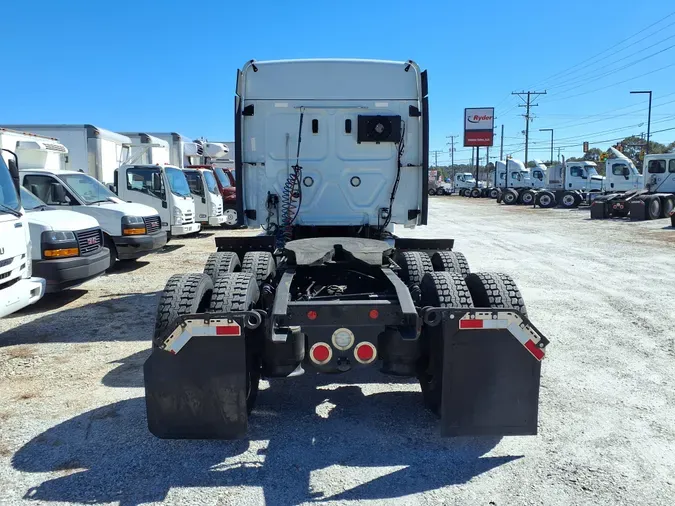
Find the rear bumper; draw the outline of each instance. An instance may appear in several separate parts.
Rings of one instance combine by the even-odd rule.
[[[221,226],[224,222],[225,224],[225,216],[221,215],[219,216],[210,216],[208,220],[209,227],[210,226],[218,227]]]
[[[44,279],[34,277],[27,279],[22,279],[10,286],[0,290],[0,318],[6,316],[38,301],[44,295],[46,283]]]
[[[159,231],[154,234],[148,235],[133,236],[125,237],[127,236],[113,238],[117,251],[117,255],[120,260],[136,259],[160,249],[167,243],[167,233],[164,231]]]
[[[174,236],[178,236],[185,235],[198,232],[201,230],[201,225],[198,223],[191,223],[193,224],[181,225],[175,225],[171,227],[171,234]]]
[[[109,266],[110,262],[110,254],[108,248],[101,248],[101,250],[92,256],[57,259],[41,260],[33,261],[33,273],[46,280],[46,292],[51,293],[81,284],[104,273]]]

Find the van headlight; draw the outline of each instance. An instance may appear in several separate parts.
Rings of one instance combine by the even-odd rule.
[[[130,236],[131,235],[146,235],[146,228],[144,219],[142,217],[132,216],[124,216],[122,219],[122,235]]]
[[[79,246],[75,234],[71,231],[44,231],[41,235],[42,256],[46,259],[74,257],[79,256]]]

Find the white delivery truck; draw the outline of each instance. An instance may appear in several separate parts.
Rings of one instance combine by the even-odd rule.
[[[21,204],[19,190],[19,177],[17,161],[15,153],[7,149],[2,149],[0,159],[0,317],[6,316],[38,301],[44,295],[46,282],[43,278],[32,277],[31,243],[29,229]],[[9,165],[5,163],[5,157],[8,157]]]
[[[113,186],[115,193],[123,200],[137,203],[152,207],[161,219],[161,228],[167,233],[168,238],[196,233],[200,231],[201,227],[195,220],[195,204],[185,175],[180,168],[170,165],[124,165],[116,169]]]
[[[170,146],[166,140],[144,133],[120,132],[120,135],[130,138],[131,144],[129,147],[128,159],[124,161],[124,165],[138,164],[167,165],[171,165]]]
[[[30,125],[8,125],[7,127],[17,130],[28,131],[33,133],[56,138],[67,148],[68,152],[65,162],[65,169],[85,172],[106,184],[112,183],[115,169],[129,158],[129,147],[131,140],[127,137],[89,124],[67,125],[49,125],[34,124]],[[26,166],[22,162],[22,170]]]
[[[217,181],[212,170],[203,166],[189,166],[183,170],[186,177],[189,187],[194,199],[196,218],[200,224],[216,227],[222,226],[225,222],[226,218],[223,213],[223,199],[220,193]]]
[[[70,171],[55,171],[44,169],[21,169],[20,173],[22,185],[48,205],[62,209],[66,209],[91,216],[97,220],[103,231],[104,245],[109,251],[111,269],[117,260],[134,260],[160,249],[166,244],[167,234],[162,229],[160,217],[154,208],[141,204],[124,202],[96,179],[82,172]]]
[[[22,186],[21,191],[22,205],[26,213],[32,246],[32,259],[33,273],[46,280],[46,292],[55,292],[79,285],[104,273],[110,266],[110,254],[108,249],[104,247],[103,233],[96,219],[87,215],[67,210],[59,210],[48,206]]]
[[[169,163],[179,168],[183,168],[188,165],[199,164],[201,161],[200,145],[195,142],[186,136],[173,132],[167,133],[160,133],[152,132],[147,135],[164,140],[169,144],[170,156]]]

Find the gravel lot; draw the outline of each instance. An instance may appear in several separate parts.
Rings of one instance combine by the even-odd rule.
[[[501,505],[526,504],[675,505],[675,312],[672,307],[675,278],[675,232],[666,220],[639,223],[589,221],[588,211],[547,210],[499,206],[492,201],[439,196],[431,201],[430,227],[400,234],[423,237],[455,237],[457,249],[466,254],[473,269],[512,273],[523,292],[532,321],[552,341],[543,368],[539,437],[440,439],[436,420],[423,410],[417,383],[389,379],[374,371],[340,376],[313,376],[263,385],[247,439],[235,442],[165,441],[154,438],[146,429],[141,367],[148,354],[158,293],[172,273],[200,271],[213,246],[213,236],[173,241],[167,250],[33,306],[0,322],[0,504],[104,503],[130,505],[163,502],[174,504],[291,505],[303,503],[362,503]]]

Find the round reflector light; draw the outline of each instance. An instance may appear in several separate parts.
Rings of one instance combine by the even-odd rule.
[[[313,345],[310,350],[310,356],[313,362],[321,365],[329,362],[332,356],[332,351],[330,347],[325,343],[320,342]]]
[[[374,346],[370,343],[366,342],[362,342],[357,345],[354,351],[355,356],[358,361],[366,364],[371,362],[375,359],[376,355],[376,350]]]
[[[350,348],[354,342],[354,335],[349,329],[345,328],[338,328],[332,335],[332,340],[333,344],[337,349],[342,350],[346,350]]]
[[[379,317],[379,313],[378,310],[374,309],[371,309],[369,313],[369,317],[372,319],[376,319]]]

